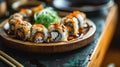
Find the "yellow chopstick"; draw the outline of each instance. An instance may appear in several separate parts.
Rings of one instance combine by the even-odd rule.
[[[6,63],[10,66],[12,67],[16,67],[16,66],[6,59],[0,55],[0,59]]]
[[[9,61],[18,67],[25,67],[17,61],[11,57],[7,55],[7,54],[0,50],[0,55],[1,55],[7,59]]]

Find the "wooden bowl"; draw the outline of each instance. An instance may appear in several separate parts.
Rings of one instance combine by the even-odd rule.
[[[7,22],[8,20],[3,21],[1,25],[0,26],[0,39],[9,47],[17,49],[24,51],[36,53],[58,53],[62,52],[71,51],[82,47],[86,45],[88,45],[88,43],[89,43],[93,40],[96,29],[96,28],[95,24],[91,21],[87,19],[86,22],[87,20],[87,22],[90,27],[87,33],[81,38],[76,38],[76,39],[64,42],[50,43],[41,43],[39,44],[31,42],[27,42],[11,38],[9,35],[7,35],[3,27],[4,27],[4,26]]]

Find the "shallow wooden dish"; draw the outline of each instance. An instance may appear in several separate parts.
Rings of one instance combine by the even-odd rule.
[[[27,42],[15,39],[9,37],[9,35],[7,35],[4,29],[3,28],[3,27],[8,20],[3,21],[1,25],[0,26],[0,38],[5,44],[6,45],[9,47],[17,49],[24,51],[38,53],[58,53],[62,52],[71,51],[82,47],[86,45],[92,41],[93,40],[96,29],[96,28],[95,24],[91,21],[87,19],[87,22],[90,27],[90,28],[86,34],[81,38],[77,38],[73,40],[65,42],[50,43],[41,43],[39,44],[31,42]]]

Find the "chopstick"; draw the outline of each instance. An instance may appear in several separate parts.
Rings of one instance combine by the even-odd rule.
[[[14,66],[12,67],[25,67],[17,61],[11,57],[7,55],[7,54],[0,50],[0,56],[1,54],[0,58],[6,62],[7,64],[12,65]],[[9,61],[9,62],[8,63],[8,61]]]
[[[6,59],[0,55],[0,59],[6,63],[10,66],[12,67],[16,67],[16,66]]]

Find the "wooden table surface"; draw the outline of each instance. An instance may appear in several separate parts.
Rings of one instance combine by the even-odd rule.
[[[89,63],[88,67],[100,67],[101,64],[103,59],[104,59],[105,54],[108,48],[113,36],[115,32],[117,21],[118,15],[117,17],[118,13],[117,11],[117,7],[115,4],[112,8],[111,6],[110,12],[109,12],[107,17],[106,20],[106,25],[102,34],[101,35],[99,42],[98,41],[97,46],[94,51],[92,56],[91,57],[91,61]]]
[[[112,40],[109,48],[108,51],[107,51],[103,61],[102,62],[101,67],[106,67],[110,66],[115,67],[120,67],[120,19],[118,19],[116,29],[114,36],[114,38]],[[116,4],[117,2],[118,8],[118,18],[120,18],[120,0],[115,0]]]

